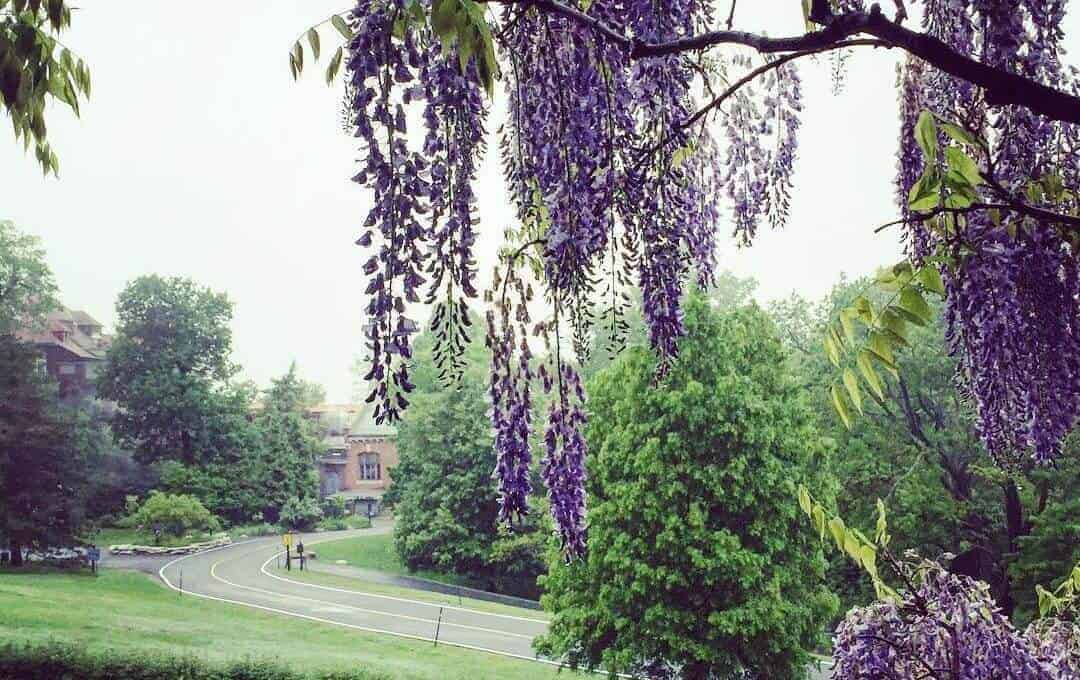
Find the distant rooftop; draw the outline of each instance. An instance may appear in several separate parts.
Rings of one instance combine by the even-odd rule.
[[[84,311],[62,308],[49,312],[42,327],[35,329],[23,329],[15,333],[19,340],[43,347],[49,346],[62,348],[79,358],[89,360],[104,360],[106,351],[111,343],[112,336],[100,334],[102,325]]]

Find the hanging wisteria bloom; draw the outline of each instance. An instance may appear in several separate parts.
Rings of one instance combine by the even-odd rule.
[[[1058,620],[1035,624],[1023,635],[1000,613],[985,583],[950,573],[936,563],[926,562],[919,566],[920,580],[915,591],[905,594],[903,599],[879,601],[867,607],[852,609],[837,628],[834,638],[835,676],[841,678],[876,678],[892,680],[926,677],[959,680],[983,680],[989,678],[1022,678],[1026,680],[1063,680],[1076,677],[1073,671],[1078,660],[1062,655],[1063,650],[1075,650],[1080,631],[1075,623]]]
[[[908,222],[909,251],[918,259],[940,254],[956,263],[943,271],[947,294],[946,318],[951,349],[960,361],[961,384],[976,406],[980,437],[995,458],[1010,466],[1027,452],[1043,464],[1059,456],[1061,441],[1080,416],[1080,267],[1069,236],[1058,224],[1010,212],[996,216],[981,210],[950,221],[952,229],[935,228],[933,220],[913,219]],[[1019,106],[988,111],[977,90],[967,83],[912,58],[902,75],[901,102],[902,132],[898,184],[901,205],[906,206],[908,193],[923,170],[923,160],[913,145],[914,123],[924,106],[947,120],[958,120],[986,141],[980,157],[986,203],[996,203],[1010,196],[1029,197],[1028,184],[1051,173],[1075,177],[1080,160],[1076,154],[1059,154],[1067,137],[1076,134],[1075,126],[1052,123]],[[1041,82],[1058,83],[1068,79],[1059,60],[1063,8],[1061,2],[948,2],[928,1],[924,19],[927,31],[963,54],[983,54],[988,64]],[[1055,209],[1053,196],[1042,196],[1044,207]]]
[[[573,365],[590,351],[592,324],[600,317],[617,347],[630,287],[639,289],[650,343],[658,356],[658,381],[680,349],[683,292],[690,280],[707,287],[716,265],[716,235],[726,221],[739,244],[751,244],[761,223],[782,227],[790,209],[803,98],[796,58],[874,41],[852,39],[888,19],[859,0],[811,1],[804,19],[821,29],[788,41],[717,29],[710,1],[601,0],[550,3],[455,0],[358,0],[348,19],[348,119],[360,144],[360,170],[353,179],[375,195],[358,243],[367,250],[369,379],[379,421],[395,421],[408,405],[411,320],[406,315],[410,304],[429,303],[437,357],[449,381],[460,371],[472,321],[469,304],[477,293],[477,170],[484,150],[489,99],[499,81],[507,109],[498,144],[514,216],[503,228],[508,240],[486,323],[492,355],[492,417],[503,520],[513,523],[528,509],[533,379],[549,382],[554,391],[540,467],[567,555],[584,551],[585,396]],[[897,182],[908,252],[914,263],[942,266],[949,342],[959,361],[961,385],[976,406],[979,434],[995,457],[1008,464],[1029,453],[1039,462],[1053,461],[1080,411],[1080,280],[1073,237],[1054,220],[1038,217],[1072,211],[1068,192],[1031,192],[1032,181],[1072,187],[1080,180],[1080,130],[1018,105],[988,106],[990,91],[913,58],[900,74],[902,138]],[[1012,75],[1076,92],[1076,76],[1061,63],[1063,1],[929,0],[922,5],[923,30],[956,55],[969,55]],[[983,143],[972,152],[982,173],[977,199],[990,203],[1026,202],[1028,213],[977,209],[935,220],[909,210],[906,199],[928,166],[913,140],[917,118],[925,110],[962,125]],[[532,356],[537,326],[553,337],[548,356]],[[553,315],[536,325],[526,321],[531,303]],[[531,279],[540,289],[535,303],[522,294]],[[731,45],[706,56],[709,39]],[[893,37],[907,14],[898,2]]]

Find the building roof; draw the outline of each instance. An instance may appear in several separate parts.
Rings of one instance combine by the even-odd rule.
[[[32,329],[22,329],[15,334],[21,341],[34,344],[40,348],[51,347],[62,348],[80,359],[101,361],[105,360],[105,353],[111,341],[111,336],[98,334],[101,325],[86,313],[78,310],[73,311],[65,308],[61,308],[47,313],[43,327]],[[96,330],[90,334],[84,333],[80,327],[93,326]]]
[[[376,424],[374,416],[374,404],[364,404],[361,410],[353,420],[349,430],[349,438],[378,437],[396,437],[397,433],[397,428],[393,426],[385,424]]]

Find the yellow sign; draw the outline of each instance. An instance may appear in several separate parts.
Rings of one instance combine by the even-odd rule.
[[[293,535],[291,532],[282,535],[282,544],[287,548],[291,548],[293,541]]]

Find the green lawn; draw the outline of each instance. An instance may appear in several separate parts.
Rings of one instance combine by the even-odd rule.
[[[97,578],[88,575],[0,574],[0,640],[37,642],[57,640],[88,645],[91,650],[112,649],[172,653],[219,661],[249,658],[282,662],[302,670],[366,669],[404,680],[470,680],[504,678],[543,680],[587,677],[541,664],[472,651],[344,629],[292,619],[237,606],[177,595],[146,575],[106,570]]]
[[[511,606],[488,601],[478,600],[433,592],[422,591],[369,582],[364,580],[308,570],[302,571],[295,569],[288,571],[283,567],[271,567],[270,571],[275,574],[293,580],[359,592],[398,597],[435,604],[457,606],[488,613],[505,614],[530,618],[547,620],[551,618],[547,612]]]
[[[393,574],[415,576],[453,585],[468,585],[465,579],[437,572],[422,571],[412,572],[401,562],[393,546],[393,536],[389,534],[377,534],[330,541],[313,545],[320,562],[331,563],[342,560],[351,566],[375,570]]]

